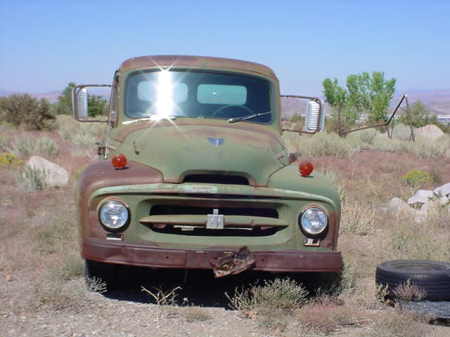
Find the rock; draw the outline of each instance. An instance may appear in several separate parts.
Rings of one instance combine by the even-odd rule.
[[[388,206],[388,210],[395,213],[406,212],[404,213],[414,214],[415,210],[409,206],[406,202],[396,196],[389,201]]]
[[[448,204],[450,208],[450,200],[449,198],[444,196],[445,197],[441,197],[439,200],[441,206],[444,206]]]
[[[435,140],[440,137],[444,135],[444,133],[440,128],[435,125],[426,125],[426,126],[419,128],[416,129],[416,135],[430,140]]]
[[[427,190],[418,190],[415,194],[415,195],[408,199],[407,203],[411,205],[418,203],[424,204],[434,197],[434,195],[433,191]]]
[[[437,188],[433,191],[437,196],[444,197],[449,197],[450,199],[450,183],[448,183],[446,184],[441,186]]]
[[[46,172],[46,185],[50,187],[64,186],[68,184],[69,178],[68,172],[62,167],[39,156],[32,156],[25,165],[28,167]]]

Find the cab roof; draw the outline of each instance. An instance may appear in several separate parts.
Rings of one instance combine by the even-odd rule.
[[[140,69],[163,68],[172,68],[170,67],[181,68],[211,70],[236,71],[265,76],[277,81],[277,78],[272,69],[264,65],[256,63],[234,59],[198,56],[174,55],[150,55],[131,58],[126,60],[121,64],[120,69],[122,71],[127,71]]]

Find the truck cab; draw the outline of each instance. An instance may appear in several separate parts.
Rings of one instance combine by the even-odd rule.
[[[222,58],[170,55],[137,57],[126,60],[114,74],[108,118],[108,134],[101,152],[101,158],[88,166],[81,175],[78,186],[78,196],[81,254],[85,260],[88,277],[97,276],[107,279],[108,270],[118,265],[129,265],[153,268],[188,269],[211,269],[217,278],[248,270],[297,273],[302,272],[339,273],[342,268],[341,254],[336,250],[341,208],[338,192],[332,184],[314,172],[310,163],[302,163],[288,151],[282,140],[280,92],[278,79],[270,68],[256,63]],[[322,104],[318,98],[298,96],[310,100],[305,132],[318,132],[323,117]],[[73,92],[74,117],[81,122],[89,122],[87,111],[87,85],[78,85]]]

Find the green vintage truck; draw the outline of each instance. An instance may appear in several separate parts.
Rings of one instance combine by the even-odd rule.
[[[288,152],[282,141],[280,90],[278,79],[270,68],[260,64],[224,58],[164,55],[139,57],[126,60],[114,74],[112,85],[80,85],[73,89],[73,116],[81,122],[99,122],[88,117],[87,92],[88,87],[109,86],[111,90],[107,137],[99,150],[101,158],[87,167],[81,175],[78,188],[78,199],[81,240],[81,255],[86,260],[87,277],[97,276],[107,280],[117,265],[129,265],[153,268],[190,269],[211,269],[217,277],[239,273],[246,270],[297,273],[301,272],[340,273],[343,263],[337,244],[341,207],[337,191],[331,183],[315,174],[311,163],[303,162]],[[299,132],[314,133],[323,128],[323,106],[319,98],[294,96],[308,101],[305,128]]]

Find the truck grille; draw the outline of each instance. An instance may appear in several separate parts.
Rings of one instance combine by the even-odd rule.
[[[201,205],[182,205],[170,203],[171,204],[156,204],[152,205],[148,216],[142,217],[139,221],[153,231],[158,233],[197,236],[267,236],[275,234],[276,232],[285,228],[287,224],[283,223],[279,218],[278,210],[274,207],[249,207],[237,207],[233,204],[221,204],[221,207],[209,207]],[[212,215],[215,211],[223,217],[223,228],[219,229],[208,227],[207,223],[208,215]]]
[[[150,211],[150,215],[205,215],[213,213],[214,207],[193,207],[189,206],[167,205],[153,205]],[[227,207],[219,207],[219,213],[225,215],[231,215],[252,216],[274,218],[278,218],[278,211],[273,208],[249,208]]]

